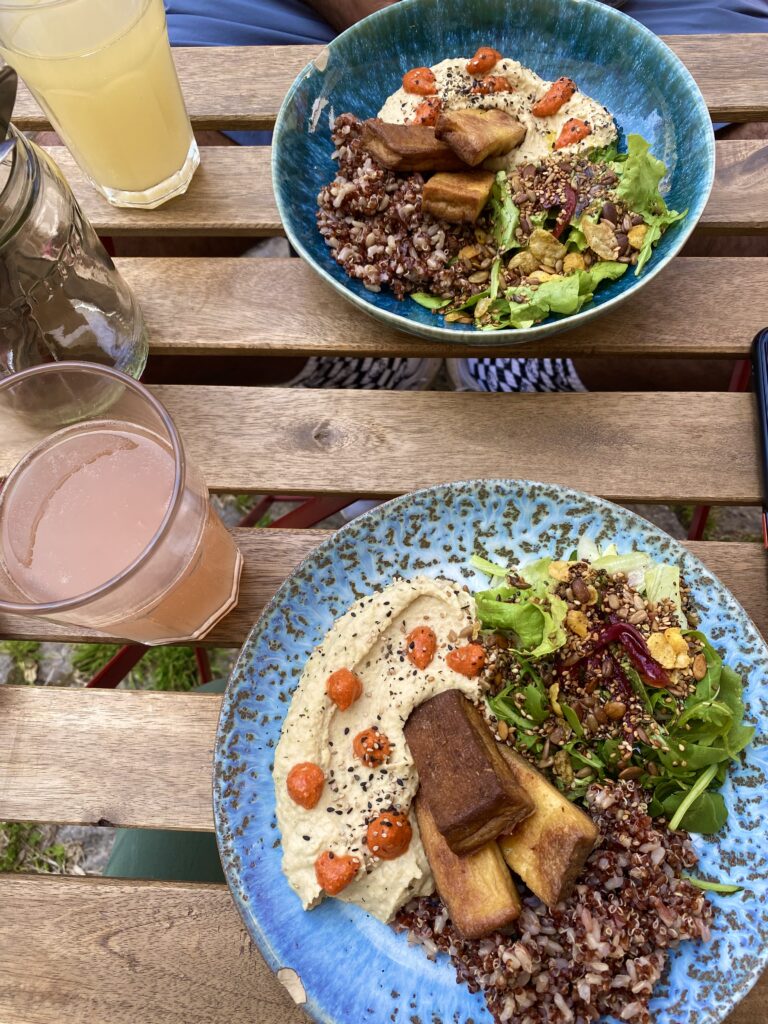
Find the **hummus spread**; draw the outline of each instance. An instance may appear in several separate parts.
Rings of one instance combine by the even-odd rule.
[[[276,793],[277,819],[282,837],[284,874],[307,910],[318,904],[325,894],[315,875],[315,861],[325,851],[357,857],[361,863],[355,878],[337,897],[357,904],[382,921],[388,921],[412,896],[432,893],[434,885],[411,804],[418,788],[418,776],[404,738],[404,726],[413,708],[446,689],[457,688],[472,698],[478,694],[478,680],[458,673],[446,665],[446,654],[470,641],[476,617],[474,598],[454,582],[420,577],[399,581],[355,603],[335,624],[308,660],[290,706],[276,751],[273,774]],[[407,815],[414,835],[406,852],[390,861],[374,858],[365,842],[367,824],[378,814],[393,809]],[[322,768],[326,780],[318,803],[311,810],[297,804],[288,796],[287,779],[290,769],[300,762],[313,762]],[[391,741],[391,756],[381,767],[366,767],[353,752],[353,737],[374,725]],[[340,710],[325,693],[328,676],[341,668],[352,670],[362,683],[363,693],[347,710]],[[406,636],[419,625],[431,627],[438,644],[433,659],[425,669],[418,669],[406,656]]]
[[[503,157],[490,158],[483,166],[491,170],[506,170],[516,165],[527,164],[537,165],[554,153],[554,143],[565,123],[573,118],[581,119],[591,126],[591,135],[558,151],[564,153],[583,153],[609,145],[618,136],[613,117],[605,107],[578,90],[571,97],[554,115],[540,118],[532,114],[531,108],[544,94],[552,84],[515,60],[502,57],[488,74],[506,77],[514,91],[479,95],[471,91],[478,81],[465,70],[469,58],[449,58],[432,67],[436,82],[437,95],[442,101],[443,109],[450,110],[473,107],[482,109],[499,108],[515,116],[528,129],[521,145]],[[408,93],[402,87],[388,98],[377,116],[387,123],[403,124],[410,122],[424,97]]]

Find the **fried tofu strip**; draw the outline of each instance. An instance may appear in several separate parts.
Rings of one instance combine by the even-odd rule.
[[[495,175],[488,171],[469,171],[464,173],[439,173],[432,176],[424,185],[422,196],[422,209],[436,218],[453,223],[475,223],[489,198],[494,181]]]
[[[526,128],[510,114],[498,109],[484,110],[463,109],[443,112],[438,116],[435,128],[436,138],[445,142],[467,164],[475,168],[488,158],[505,155],[520,144],[526,135]]]
[[[362,145],[381,166],[396,172],[418,172],[460,170],[466,166],[447,144],[436,139],[434,127],[414,124],[406,125],[389,124],[376,119],[367,119],[362,126]]]
[[[425,702],[413,711],[405,727],[405,737],[420,777],[420,792],[431,813],[437,828],[455,855],[467,854],[479,849],[499,835],[511,832],[518,823],[533,812],[533,804],[507,764],[481,714],[458,690],[448,690]]]
[[[518,918],[522,908],[520,898],[509,870],[496,842],[492,841],[471,854],[461,857],[453,853],[439,831],[424,799],[417,795],[415,808],[421,838],[437,887],[454,925],[465,938],[474,939],[506,927]]]
[[[498,746],[520,786],[524,788],[533,801],[535,809],[512,833],[499,837],[499,846],[508,865],[548,907],[553,907],[568,895],[598,839],[598,830],[593,821],[546,780],[544,776],[519,755],[503,745]]]

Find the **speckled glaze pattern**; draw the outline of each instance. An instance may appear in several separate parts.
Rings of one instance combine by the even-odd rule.
[[[724,793],[730,812],[727,829],[709,842],[698,837],[701,875],[745,885],[745,892],[730,898],[713,897],[718,909],[711,943],[704,945],[687,943],[673,955],[671,969],[654,1000],[656,1024],[716,1024],[750,988],[768,959],[768,852],[764,839],[768,809],[766,740],[761,728],[768,712],[768,650],[753,624],[731,594],[686,549],[640,517],[600,499],[552,485],[512,480],[479,480],[435,487],[391,501],[346,525],[308,557],[278,591],[247,640],[226,690],[215,751],[214,808],[220,853],[235,901],[251,934],[272,969],[293,968],[307,992],[306,1010],[322,1024],[491,1022],[481,997],[458,985],[447,959],[433,963],[393,931],[356,908],[330,899],[311,912],[305,912],[283,876],[271,772],[273,752],[289,702],[309,653],[352,601],[400,576],[443,575],[477,589],[487,582],[467,564],[475,550],[497,560],[527,561],[545,554],[567,556],[584,532],[600,543],[615,542],[621,552],[635,547],[680,564],[701,613],[701,627],[728,661],[747,679],[747,719],[758,727],[758,738],[729,776]]]
[[[648,282],[681,248],[703,211],[714,181],[714,135],[705,102],[688,70],[660,39],[635,20],[595,0],[402,0],[352,27],[331,43],[316,61],[305,68],[288,93],[276,123],[273,148],[273,182],[279,212],[291,244],[334,289],[364,311],[398,329],[442,340],[522,342],[580,325],[610,309]],[[550,80],[566,74],[613,113],[623,134],[641,133],[669,169],[667,201],[672,208],[689,211],[688,217],[665,233],[643,275],[637,279],[631,269],[618,281],[601,285],[591,306],[569,318],[552,318],[528,329],[479,332],[436,316],[409,300],[398,302],[390,292],[373,293],[348,277],[331,257],[315,223],[316,197],[321,187],[335,176],[328,120],[347,110],[362,118],[376,115],[386,97],[399,87],[403,73],[413,66],[433,65],[448,56],[471,55],[479,45],[492,45]]]

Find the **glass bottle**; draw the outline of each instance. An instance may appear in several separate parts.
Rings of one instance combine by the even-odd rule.
[[[143,318],[136,299],[114,265],[52,158],[10,125],[8,137],[17,140],[13,151],[0,166],[2,189],[0,193],[0,377],[43,363],[65,360],[85,360],[106,365],[138,378],[146,363],[148,344]]]

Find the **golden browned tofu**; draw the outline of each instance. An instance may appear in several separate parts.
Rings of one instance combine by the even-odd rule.
[[[386,123],[376,119],[367,119],[362,126],[362,145],[379,164],[390,170],[398,172],[418,172],[459,170],[467,166],[446,143],[437,140],[434,127],[423,125],[399,125]]]
[[[436,139],[444,141],[468,166],[477,166],[490,157],[505,155],[521,143],[526,133],[526,128],[510,114],[498,109],[486,110],[463,109],[440,113],[435,128]]]
[[[448,690],[423,703],[412,712],[405,727],[405,737],[419,774],[421,796],[428,806],[437,828],[456,855],[472,853],[502,833],[511,832],[520,821],[532,813],[533,804],[510,770],[480,712],[457,690]]]
[[[469,171],[461,173],[439,173],[432,176],[424,185],[422,209],[437,218],[453,223],[474,223],[477,219],[489,198],[494,181],[495,175],[488,171]]]
[[[517,919],[521,911],[521,902],[512,877],[496,842],[492,841],[473,853],[460,857],[453,853],[440,833],[423,798],[418,795],[415,806],[420,835],[435,881],[437,889],[447,908],[454,926],[468,939],[475,939],[507,926]]]
[[[499,846],[508,865],[547,906],[552,907],[568,895],[598,839],[598,829],[589,817],[562,794],[525,760],[506,746],[500,746],[503,755],[520,786],[524,788],[534,803],[534,812],[517,827],[512,834],[500,837]]]

